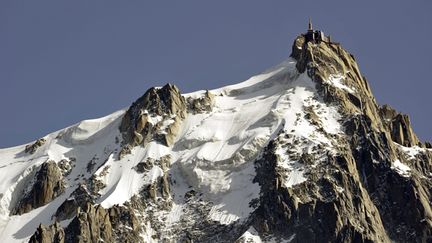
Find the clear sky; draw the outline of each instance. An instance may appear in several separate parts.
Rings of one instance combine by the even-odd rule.
[[[7,147],[29,142],[47,134],[85,119],[101,117],[129,105],[152,86],[160,86],[168,82],[178,85],[183,92],[214,88],[242,81],[284,60],[290,55],[292,42],[296,36],[306,30],[308,16],[312,17],[315,27],[329,34],[355,55],[363,74],[367,77],[379,104],[387,103],[410,116],[415,130],[422,140],[432,140],[431,78],[432,62],[432,1],[427,0],[407,1],[275,1],[271,0],[165,1],[58,0],[44,1],[1,0],[0,8],[0,147]]]

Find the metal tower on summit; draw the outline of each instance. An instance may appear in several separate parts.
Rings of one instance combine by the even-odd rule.
[[[311,18],[309,18],[308,29],[308,31],[313,31],[313,26],[312,25]]]
[[[308,27],[306,34],[303,34],[305,38],[306,42],[321,42],[321,41],[330,43],[331,41],[329,36],[325,36],[323,31],[318,30],[314,30],[313,27],[312,23],[311,18],[309,18]]]

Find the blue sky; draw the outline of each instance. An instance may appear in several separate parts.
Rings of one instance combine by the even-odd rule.
[[[429,44],[432,38],[432,1],[361,1],[355,3],[346,1],[259,1],[255,0],[217,1],[115,1],[108,0],[38,1],[3,0],[0,4],[0,147],[7,147],[29,142],[47,134],[85,119],[100,117],[128,106],[151,86],[160,86],[168,82],[178,85],[183,92],[214,88],[244,80],[284,60],[290,55],[292,42],[297,35],[305,31],[308,17],[312,17],[315,27],[324,31],[355,55],[362,73],[367,77],[379,104],[387,103],[398,110],[410,115],[415,130],[422,140],[432,140],[430,99],[432,87],[432,80],[429,72],[432,68],[432,45]]]

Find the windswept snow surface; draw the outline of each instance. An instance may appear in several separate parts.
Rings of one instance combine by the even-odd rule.
[[[116,204],[123,204],[142,189],[163,175],[162,168],[156,165],[149,171],[139,174],[135,168],[138,163],[151,159],[156,160],[168,155],[171,157],[170,177],[173,182],[171,186],[173,205],[171,211],[163,213],[166,227],[171,227],[186,214],[187,203],[184,196],[190,189],[202,193],[202,198],[212,204],[208,218],[223,224],[228,224],[245,220],[254,209],[250,204],[252,200],[259,198],[260,186],[252,181],[256,175],[254,163],[270,140],[277,138],[282,131],[307,141],[297,148],[299,153],[309,151],[313,146],[320,144],[331,148],[331,141],[304,117],[306,107],[313,107],[326,133],[335,134],[340,133],[339,116],[334,107],[326,106],[317,96],[314,82],[305,74],[298,74],[294,59],[289,59],[271,70],[251,78],[241,83],[209,91],[215,95],[215,103],[212,111],[207,113],[189,114],[182,123],[181,131],[173,146],[169,147],[153,142],[144,147],[136,147],[119,161],[117,156],[121,142],[121,135],[118,128],[125,110],[121,110],[103,118],[84,121],[72,126],[45,136],[46,143],[33,154],[24,153],[25,145],[6,149],[0,149],[0,238],[2,242],[26,242],[40,223],[49,224],[58,206],[83,182],[87,180],[93,175],[107,186],[99,191],[100,195],[97,201],[104,207],[110,207]],[[33,177],[39,166],[47,160],[52,160],[58,163],[62,160],[72,160],[73,168],[66,178],[66,192],[47,205],[20,216],[11,216],[10,212],[13,208],[27,181]],[[296,160],[287,155],[282,147],[276,151],[280,158],[277,165],[286,169],[286,187],[291,187],[308,180],[302,167]],[[183,96],[196,98],[204,95],[204,91],[198,91]],[[260,242],[252,229],[244,236]],[[146,224],[147,231],[151,232],[151,226]],[[154,117],[155,122],[160,118]],[[89,163],[93,164],[89,170]],[[65,225],[69,222],[61,222]]]
[[[33,234],[40,223],[47,224],[52,223],[51,217],[64,200],[69,196],[78,185],[82,181],[89,178],[92,174],[87,172],[87,166],[89,162],[93,160],[96,164],[96,168],[104,162],[114,151],[118,145],[115,142],[115,137],[119,135],[118,126],[124,111],[119,111],[103,118],[83,121],[77,124],[59,131],[55,132],[44,137],[46,141],[34,154],[24,153],[25,145],[0,150],[0,238],[1,242],[27,242],[29,237]],[[51,160],[58,162],[64,159],[71,160],[72,158],[76,160],[70,173],[66,178],[66,189],[65,193],[55,199],[50,203],[20,216],[11,216],[10,213],[15,206],[26,185],[34,176],[39,166],[46,161]]]

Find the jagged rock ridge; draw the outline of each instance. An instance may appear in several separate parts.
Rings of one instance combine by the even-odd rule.
[[[28,184],[32,187],[30,188],[26,188],[13,211],[12,210],[12,214],[21,214],[26,213],[30,211],[35,208],[42,206],[50,202],[55,198],[64,192],[64,184],[63,177],[57,164],[53,161],[47,161],[41,165],[39,169],[36,173],[34,177],[34,181],[30,181]]]

